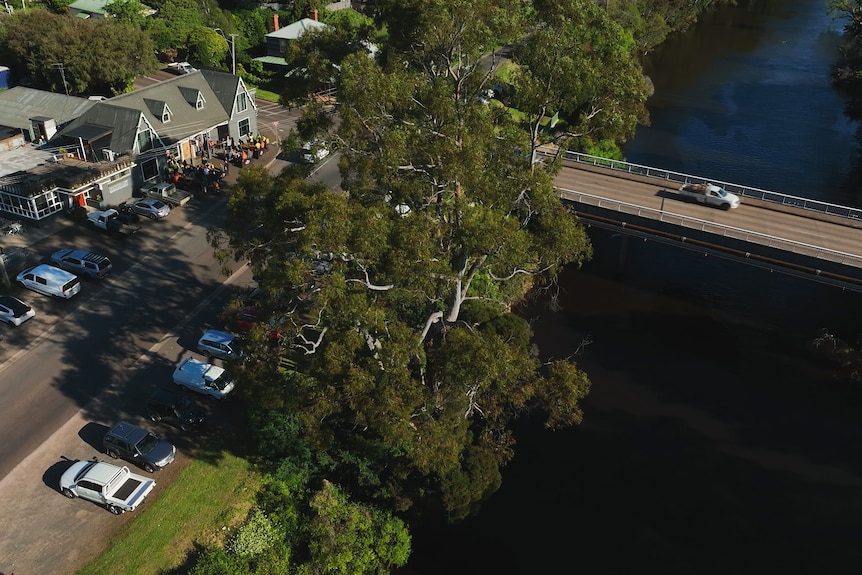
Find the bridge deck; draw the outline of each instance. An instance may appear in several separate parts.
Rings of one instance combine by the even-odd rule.
[[[862,269],[862,221],[744,197],[739,208],[728,211],[722,211],[708,206],[682,201],[675,191],[680,184],[579,163],[566,161],[555,182],[564,199],[657,221],[678,225],[744,241]]]

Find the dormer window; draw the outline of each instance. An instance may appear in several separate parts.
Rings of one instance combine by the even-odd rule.
[[[205,100],[201,94],[199,92],[195,105],[196,110],[200,110],[204,109],[205,104]]]
[[[165,108],[162,114],[162,122],[165,123],[169,123],[171,119],[171,114],[169,108],[165,107]]]

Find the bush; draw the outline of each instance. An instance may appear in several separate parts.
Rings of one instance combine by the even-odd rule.
[[[278,535],[276,530],[268,518],[259,508],[255,507],[251,511],[246,521],[238,530],[236,534],[227,544],[227,549],[231,554],[243,557],[258,555],[274,545],[277,539]]]

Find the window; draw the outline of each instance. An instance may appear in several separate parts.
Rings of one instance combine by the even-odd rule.
[[[165,109],[162,115],[162,122],[165,123],[169,123],[171,118],[171,115],[169,109],[165,108]]]
[[[239,131],[240,137],[245,136],[250,134],[250,130],[249,119],[245,119],[239,122]]]
[[[140,154],[141,153],[146,151],[152,149],[153,145],[153,141],[152,136],[150,130],[144,130],[139,132],[137,136],[137,141]]]
[[[197,110],[201,110],[204,109],[205,101],[205,100],[202,95],[199,94],[195,106]]]
[[[245,92],[242,92],[237,95],[236,102],[236,113],[242,112],[246,110],[248,106],[247,97]]]
[[[144,181],[149,180],[156,178],[158,175],[158,163],[156,158],[152,158],[141,163],[141,167]]]

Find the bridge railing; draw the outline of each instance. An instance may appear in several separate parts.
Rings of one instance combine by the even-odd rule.
[[[643,216],[655,220],[695,230],[708,232],[720,236],[754,243],[812,257],[855,267],[862,268],[862,256],[848,253],[743,229],[645,207],[563,188],[557,188],[561,199],[598,207],[631,215]]]
[[[752,198],[788,206],[792,206],[855,220],[862,220],[862,209],[809,199],[718,180],[707,179],[697,176],[610,159],[577,152],[567,151],[562,158],[566,161],[587,164],[677,184],[676,188],[686,183],[711,183],[739,196]],[[548,147],[540,147],[536,153],[546,157],[555,157],[558,149]]]

